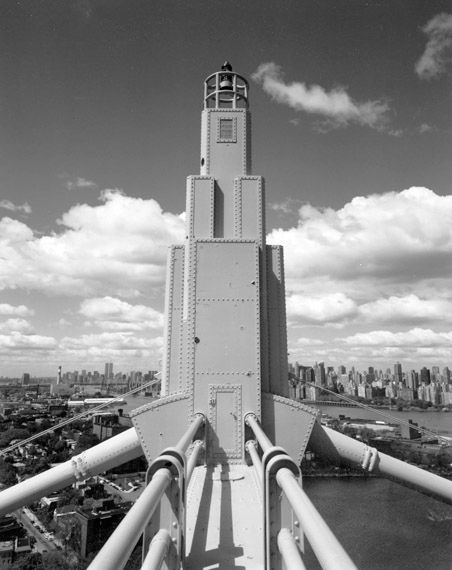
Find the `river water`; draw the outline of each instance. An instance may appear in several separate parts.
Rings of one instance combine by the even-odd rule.
[[[331,529],[357,566],[363,570],[452,570],[452,507],[430,498],[385,479],[322,479],[306,478],[303,484],[304,489]],[[307,568],[312,570],[321,568],[308,548],[305,559]]]
[[[357,566],[363,570],[452,570],[452,507],[385,479],[306,478],[303,483],[304,489]],[[392,416],[406,420],[411,419],[417,423],[442,435],[452,437],[452,413],[420,411],[410,411],[402,412],[382,410]],[[347,407],[323,406],[321,411],[333,417],[343,414],[352,418],[374,419],[380,417],[367,410]],[[308,568],[316,569],[320,568],[311,551],[307,547],[306,564]]]

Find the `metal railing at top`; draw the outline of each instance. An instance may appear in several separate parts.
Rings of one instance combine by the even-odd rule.
[[[274,560],[278,557],[277,549],[288,570],[297,570],[305,567],[302,560],[299,545],[301,538],[296,534],[299,526],[308,540],[323,570],[352,570],[357,568],[300,486],[298,480],[300,473],[298,467],[282,448],[274,446],[261,427],[255,415],[251,413],[245,416],[245,422],[251,429],[262,451],[262,460],[259,459],[255,443],[248,442],[246,447],[262,485],[264,508],[264,536],[266,552],[266,570],[270,570],[280,564]],[[289,506],[297,518],[292,529],[284,527],[276,529],[277,508],[283,508],[279,495],[274,491],[275,483],[283,491]],[[292,518],[281,512],[278,517],[282,524]]]
[[[240,75],[232,71],[220,71],[211,75],[205,80],[204,87],[204,102],[205,108],[224,108],[228,107],[234,109],[248,107],[248,82]]]

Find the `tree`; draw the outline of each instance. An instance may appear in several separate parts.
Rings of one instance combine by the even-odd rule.
[[[78,505],[80,496],[80,494],[78,490],[71,487],[67,487],[62,490],[60,499],[59,506],[70,505],[70,504],[74,505]]]
[[[8,486],[12,485],[16,483],[16,472],[14,468],[10,463],[5,461],[4,459],[0,459],[0,483]]]
[[[39,553],[31,553],[19,558],[10,566],[10,570],[46,570],[42,560],[42,555]]]
[[[80,436],[76,446],[74,450],[74,454],[76,455],[90,448],[99,443],[99,439],[96,434],[89,433],[85,433]]]
[[[67,558],[63,553],[57,551],[53,551],[44,554],[42,558],[45,566],[46,570],[74,570],[74,565]]]
[[[31,435],[30,431],[26,429],[13,427],[5,431],[0,433],[0,448],[7,447],[11,441],[16,440],[22,440],[27,438]]]

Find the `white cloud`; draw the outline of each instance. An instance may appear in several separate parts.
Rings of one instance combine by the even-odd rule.
[[[355,302],[347,297],[342,293],[333,293],[321,296],[309,296],[298,294],[289,295],[286,300],[287,310],[287,315],[289,319],[301,320],[302,322],[321,323],[340,321],[357,315],[357,306]]]
[[[310,337],[298,337],[293,344],[293,347],[303,347],[316,346],[320,346],[324,345],[324,341]]]
[[[80,361],[80,359],[99,360],[104,361],[108,358],[113,359],[116,363],[125,362],[130,366],[132,359],[147,359],[142,365],[151,367],[156,364],[161,357],[161,352],[163,344],[163,340],[161,336],[150,339],[151,338],[138,337],[130,332],[104,332],[83,335],[76,337],[64,337],[60,343],[60,350],[66,359],[72,358]]]
[[[334,290],[338,282],[348,282],[351,289],[355,288],[357,279],[379,279],[393,282],[416,282],[428,278],[452,277],[452,196],[439,196],[427,188],[413,187],[407,190],[355,198],[338,210],[329,209],[321,210],[308,205],[300,208],[298,226],[287,230],[277,229],[269,234],[268,242],[285,246],[285,260],[286,280],[289,290],[296,290],[311,280],[317,293],[329,283]]]
[[[434,131],[437,130],[433,126],[427,123],[422,123],[419,127],[419,133],[422,134]]]
[[[72,178],[66,181],[65,185],[68,190],[85,189],[98,190],[98,185],[94,182],[86,179],[82,177],[75,177],[77,178]]]
[[[387,298],[382,298],[375,301],[364,304],[359,307],[359,311],[360,315],[371,321],[403,322],[426,321],[436,320],[439,321],[452,321],[452,300],[441,299],[437,298],[431,299],[421,299],[416,294],[411,294],[403,297],[391,296]]]
[[[1,201],[0,199],[0,208],[2,208],[11,211],[18,212],[22,212],[26,214],[31,214],[32,210],[30,205],[26,202],[24,204],[20,205],[16,205],[12,202],[11,201],[6,199],[2,199]]]
[[[21,316],[21,317],[34,315],[34,310],[30,309],[24,305],[20,305],[16,306],[5,303],[0,303],[0,315],[4,316],[13,315]]]
[[[452,14],[442,13],[434,16],[425,26],[422,30],[427,35],[428,39],[424,52],[415,65],[415,70],[418,76],[422,79],[430,79],[435,78],[442,74],[446,71],[446,65],[450,63],[451,59],[452,37]]]
[[[33,330],[31,324],[27,320],[20,318],[11,318],[1,322],[0,320],[0,332],[7,332],[18,331],[24,333],[30,332]]]
[[[167,248],[170,244],[182,242],[184,234],[184,223],[181,216],[163,212],[156,200],[129,197],[117,191],[107,190],[101,194],[101,204],[97,206],[82,204],[76,205],[63,215],[59,221],[63,231],[42,236],[34,236],[32,231],[27,225],[9,218],[0,219],[0,246],[2,250],[2,266],[0,272],[0,289],[19,288],[42,291],[51,294],[61,294],[75,296],[106,294],[129,296],[137,295],[153,284],[161,285],[164,281],[167,252]]]
[[[13,247],[23,242],[31,241],[33,238],[33,232],[26,224],[8,217],[5,217],[0,220],[0,239],[2,244],[6,247],[11,246]],[[7,253],[5,250],[3,253],[5,260],[8,260]]]
[[[427,347],[442,346],[452,348],[452,331],[448,332],[435,332],[430,329],[414,328],[410,330],[402,332],[394,332],[386,330],[377,330],[364,333],[360,333],[346,337],[335,339],[339,342],[343,342],[350,345],[361,346],[405,347]]]
[[[116,298],[107,296],[102,298],[94,298],[83,301],[80,306],[80,313],[89,319],[93,319],[96,325],[105,330],[120,331],[132,330],[159,329],[163,329],[163,314],[150,307],[142,305],[132,305],[126,302]]]
[[[0,334],[0,352],[25,349],[27,350],[44,350],[53,349],[57,346],[57,342],[55,338],[36,334],[27,335],[19,331],[14,331],[10,334]]]
[[[280,202],[270,202],[268,205],[269,209],[276,212],[287,215],[297,214],[298,210],[300,207],[302,202],[298,199],[290,197],[288,197]]]
[[[376,100],[359,103],[353,100],[343,87],[337,87],[328,92],[322,87],[318,85],[309,86],[302,82],[284,83],[281,67],[272,62],[260,64],[252,78],[257,82],[262,84],[264,91],[270,95],[273,99],[296,110],[319,115],[328,118],[336,126],[344,126],[353,123],[374,128],[381,128],[386,124],[389,107],[387,103]]]

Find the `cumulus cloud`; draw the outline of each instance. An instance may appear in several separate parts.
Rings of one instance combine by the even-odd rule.
[[[445,72],[447,64],[451,62],[452,34],[452,14],[442,13],[436,15],[426,24],[422,30],[427,36],[428,40],[424,51],[422,55],[415,65],[415,70],[418,76],[422,79],[431,79],[436,78]]]
[[[294,294],[287,297],[286,303],[287,307],[287,315],[289,319],[295,319],[310,323],[324,323],[328,322],[332,323],[352,317],[357,314],[357,305],[353,300],[348,298],[342,293],[334,293],[321,296],[310,296],[298,294]]]
[[[435,320],[440,321],[452,321],[452,299],[449,300],[436,298],[432,299],[420,299],[415,293],[401,297],[391,296],[387,298],[382,298],[375,301],[363,304],[359,308],[359,314],[368,320],[373,321],[400,322],[429,321]]]
[[[164,282],[167,248],[170,244],[182,242],[184,234],[184,225],[182,217],[171,213],[163,212],[159,204],[153,199],[132,198],[114,190],[106,190],[101,195],[101,205],[78,204],[65,213],[58,222],[63,230],[37,237],[27,225],[7,217],[0,220],[0,244],[3,259],[0,275],[0,289],[19,288],[42,291],[51,294],[82,295],[110,294],[124,296],[137,295],[152,284],[159,285]]]
[[[162,337],[156,337],[151,339],[143,337],[138,337],[130,332],[103,332],[83,335],[76,337],[64,337],[60,343],[60,349],[66,358],[101,360],[108,358],[114,359],[116,363],[125,359],[129,366],[133,359],[139,359],[146,358],[147,363],[152,362],[156,363],[160,357],[163,343]]]
[[[114,330],[123,331],[128,330],[163,329],[163,314],[150,307],[142,305],[133,305],[116,298],[107,296],[102,298],[94,298],[83,301],[80,306],[80,314],[88,318],[93,320],[96,325],[105,330]]]
[[[57,346],[57,342],[55,338],[36,334],[24,334],[19,331],[14,331],[9,334],[0,334],[0,352],[19,350],[27,349],[27,351],[32,350],[46,350],[55,348]]]
[[[377,100],[361,102],[354,101],[343,87],[336,87],[329,91],[318,85],[307,85],[301,82],[294,82],[287,84],[284,80],[281,67],[272,62],[260,64],[252,78],[257,82],[261,84],[265,92],[278,102],[287,105],[295,110],[326,117],[333,126],[345,126],[351,123],[374,128],[381,128],[387,123],[389,108],[388,103]]]
[[[284,245],[285,249],[285,264],[288,289],[297,289],[302,279],[316,279],[317,288],[329,280],[348,281],[361,278],[416,282],[426,278],[450,277],[452,273],[452,196],[440,196],[427,188],[413,187],[404,191],[357,197],[337,211],[329,208],[322,210],[306,205],[300,208],[298,226],[287,230],[276,229],[268,237],[268,243]]]
[[[8,332],[17,331],[25,333],[32,331],[32,327],[30,323],[26,320],[21,318],[11,318],[1,322],[0,320],[0,332]]]
[[[452,331],[446,332],[435,332],[430,329],[414,328],[408,331],[398,332],[394,332],[386,330],[377,330],[364,333],[360,333],[335,340],[351,345],[394,347],[418,347],[443,346],[452,348]]]
[[[298,210],[301,205],[301,200],[292,197],[288,197],[280,202],[270,202],[268,205],[269,209],[273,211],[281,214],[288,215],[297,214]]]
[[[34,310],[30,309],[24,305],[13,305],[5,303],[0,303],[0,315],[4,316],[13,315],[21,316],[21,317],[34,315]]]
[[[12,202],[11,201],[6,199],[2,199],[1,201],[0,199],[0,208],[15,212],[22,212],[25,214],[31,214],[32,210],[30,205],[26,202],[24,204],[20,205],[16,205]]]

